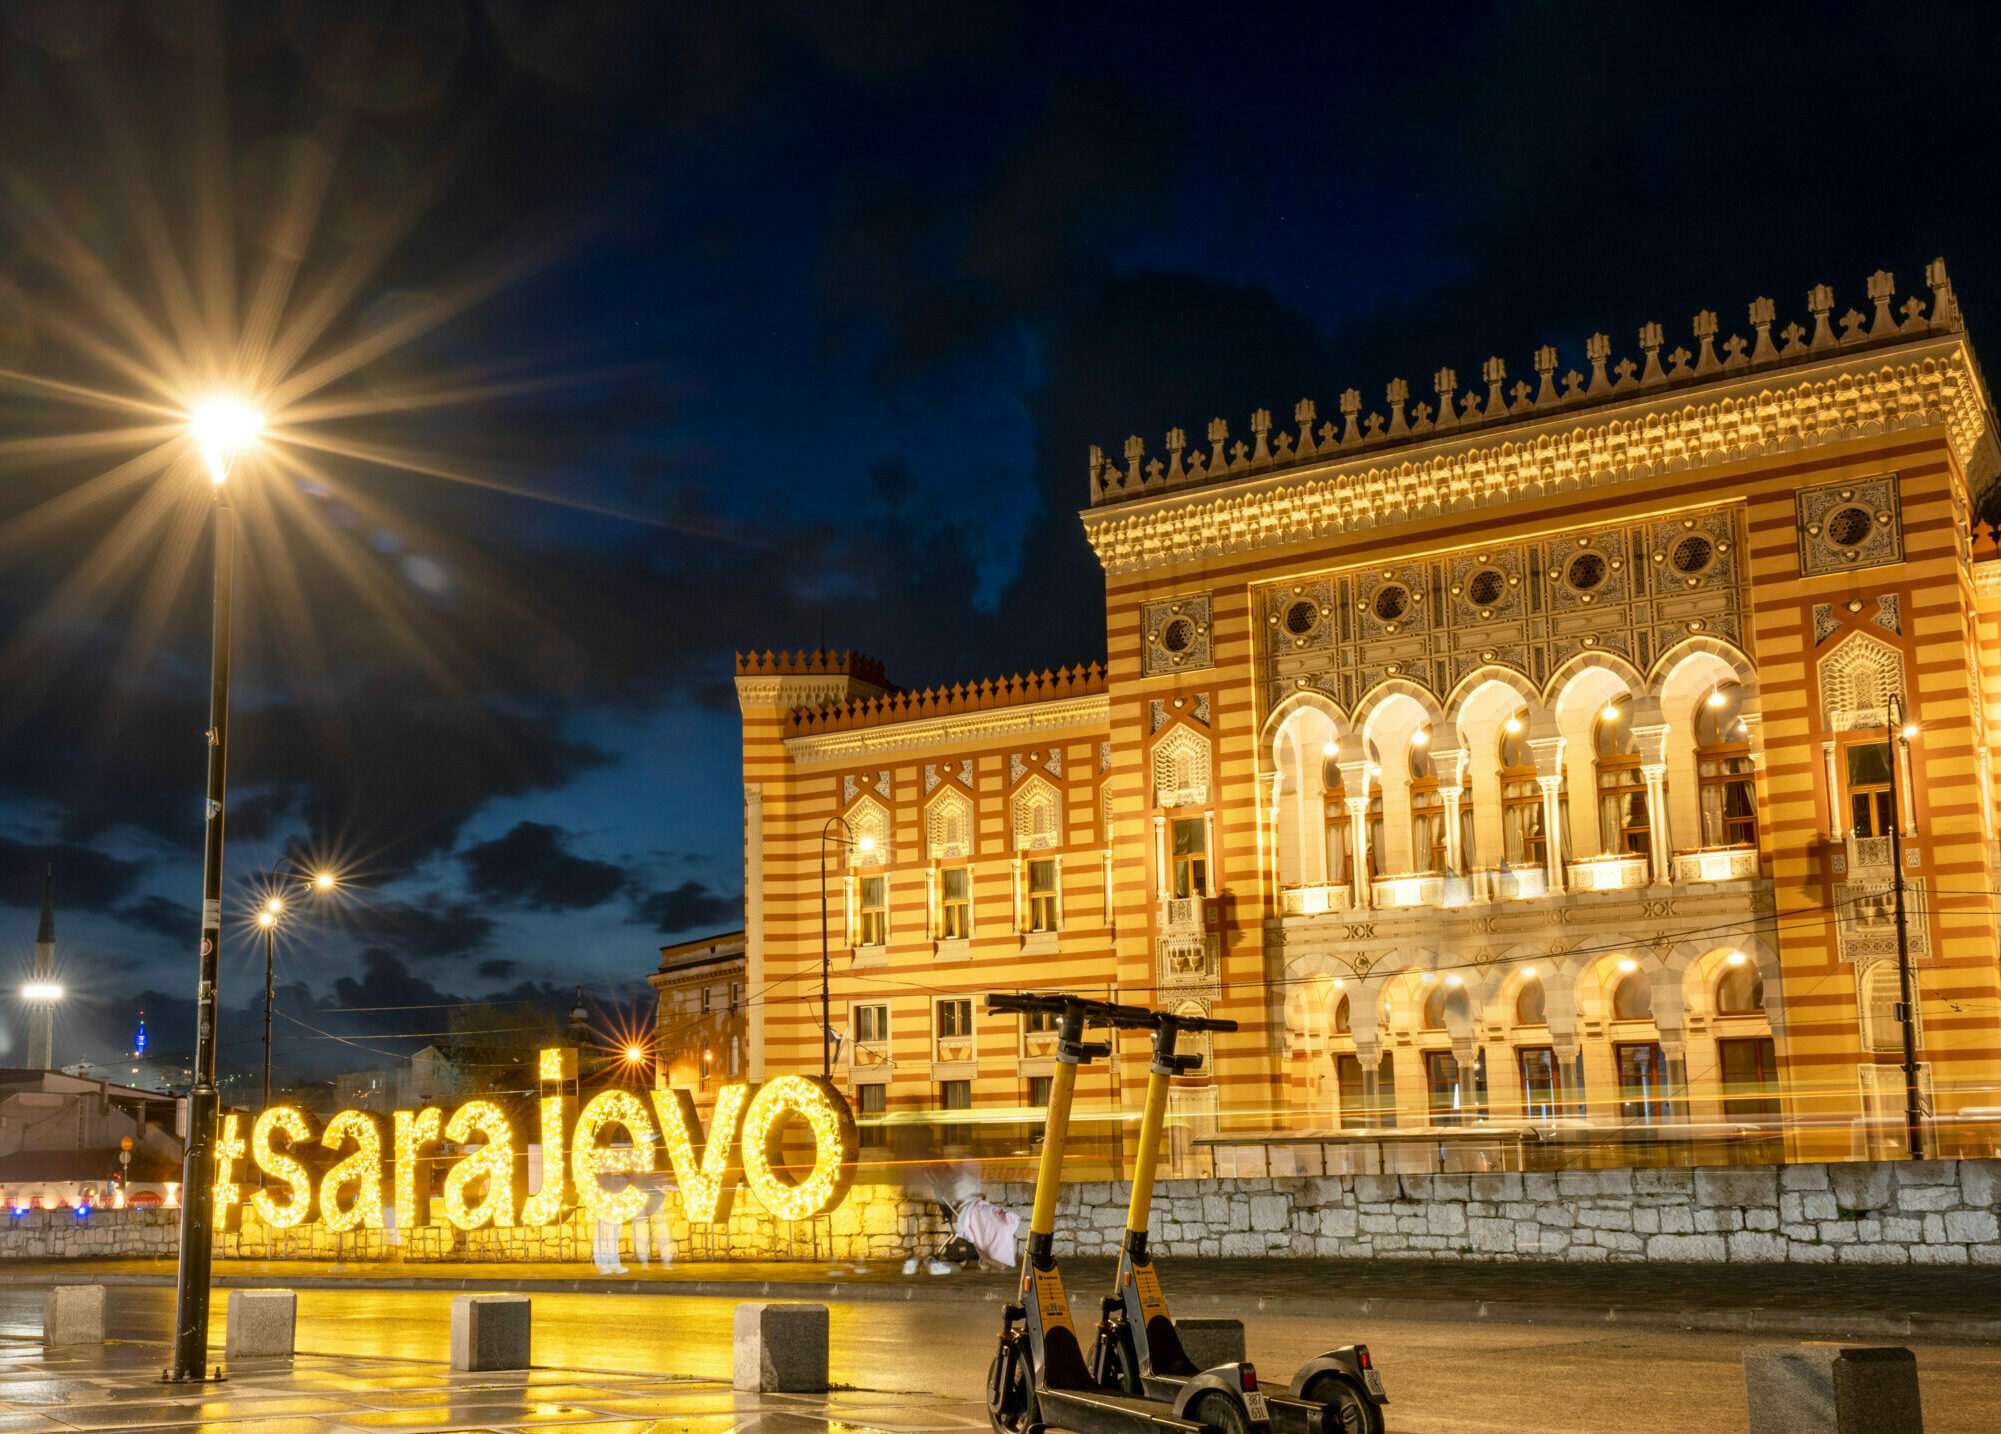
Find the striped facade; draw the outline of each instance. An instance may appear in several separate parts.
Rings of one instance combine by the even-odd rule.
[[[1166,469],[1131,439],[1124,470],[1093,453],[1087,532],[1107,570],[1105,666],[911,696],[860,657],[829,653],[742,657],[751,1072],[819,1069],[823,931],[835,1073],[866,1116],[937,1112],[946,1142],[1010,1150],[1050,1068],[1047,1037],[978,1012],[982,991],[1068,989],[1233,1018],[1208,1070],[1176,1087],[1178,1130],[1322,1130],[1487,1122],[1782,1142],[1792,1159],[1875,1153],[1900,1141],[1904,1093],[1890,850],[1901,851],[1923,1092],[1940,1153],[1985,1147],[1980,1107],[2001,1107],[1993,766],[2001,656],[2001,550],[1972,517],[1997,469],[1991,407],[1938,265],[1932,301],[1890,318],[1888,275],[1870,281],[1878,315],[1770,340],[1771,304],[1751,306],[1759,342],[1713,351],[1713,315],[1697,363],[1627,365],[1613,384],[1597,338],[1592,379],[1506,401],[1494,362],[1485,412],[1440,373],[1440,423],[1391,385],[1392,422],[1315,430],[1302,402],[1298,444],[1257,415],[1254,452],[1213,424],[1208,465],[1173,432]],[[1134,1044],[1104,1077],[1103,1104],[1134,1111],[1145,1064]]]

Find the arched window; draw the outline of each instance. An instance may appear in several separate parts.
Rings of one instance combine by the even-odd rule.
[[[1324,758],[1322,768],[1322,784],[1325,795],[1325,821],[1328,879],[1330,883],[1340,884],[1352,881],[1351,864],[1353,847],[1349,813],[1346,804],[1342,773],[1336,757],[1329,755]]]
[[[1646,972],[1636,969],[1622,974],[1614,990],[1612,1005],[1614,1019],[1622,1021],[1651,1020],[1653,1015],[1652,983]]]
[[[1733,845],[1756,846],[1757,838],[1755,791],[1747,728],[1741,716],[1744,694],[1740,683],[1730,682],[1718,684],[1697,702],[1694,724],[1703,846]]]
[[[1412,736],[1409,757],[1413,868],[1441,873],[1447,869],[1450,823],[1456,820],[1461,824],[1462,864],[1472,865],[1470,844],[1472,807],[1469,788],[1462,788],[1456,814],[1448,809],[1447,799],[1441,794],[1430,752],[1430,727],[1424,727]]]
[[[1543,802],[1533,754],[1528,744],[1529,715],[1525,707],[1504,722],[1498,745],[1505,859],[1510,865],[1539,867],[1546,863],[1546,839]]]
[[[1538,979],[1528,979],[1523,982],[1517,994],[1515,1008],[1516,1024],[1526,1026],[1538,1026],[1546,1024],[1546,999],[1543,983]]]
[[[1332,1028],[1334,1034],[1340,1035],[1351,1034],[1351,1019],[1350,1002],[1347,995],[1341,994],[1336,1004]]]
[[[1722,976],[1717,985],[1715,998],[1717,1013],[1725,1015],[1764,1014],[1764,982],[1758,967],[1747,958],[1732,964],[1726,963]]]
[[[1632,732],[1632,698],[1623,694],[1602,711],[1595,725],[1595,745],[1602,848],[1606,853],[1646,853],[1649,849],[1649,820],[1639,746]]]
[[[1898,968],[1894,960],[1884,960],[1871,967],[1862,978],[1864,1045],[1871,1052],[1894,1052],[1902,1049],[1902,1027],[1897,1012],[1901,992]]]

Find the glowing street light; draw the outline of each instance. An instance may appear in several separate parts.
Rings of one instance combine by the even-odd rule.
[[[32,982],[23,986],[20,993],[23,1000],[33,1003],[52,1003],[60,1001],[64,995],[64,989],[60,984],[49,982]]]
[[[223,398],[205,403],[190,416],[189,428],[213,483],[219,486],[228,478],[240,450],[252,442],[264,427],[262,415],[240,400]]]

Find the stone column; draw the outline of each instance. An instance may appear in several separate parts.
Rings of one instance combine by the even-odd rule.
[[[1556,1113],[1560,1117],[1588,1117],[1588,1110],[1585,1104],[1586,1092],[1582,1089],[1578,1076],[1578,1059],[1581,1047],[1574,1035],[1567,1038],[1557,1037],[1553,1034],[1553,1039]]]
[[[1641,759],[1649,830],[1649,869],[1651,882],[1658,884],[1672,879],[1671,819],[1665,791],[1667,768],[1665,749],[1670,730],[1662,714],[1658,697],[1641,697],[1632,704],[1629,718]]]
[[[1685,1041],[1678,1039],[1670,1040],[1664,1033],[1660,1042],[1665,1061],[1666,1102],[1670,1120],[1686,1124],[1690,1117]]]
[[[1370,908],[1372,895],[1368,872],[1369,798],[1346,798],[1350,821],[1351,861],[1351,876],[1353,888],[1353,906],[1358,910]]]
[[[1823,742],[1823,755],[1829,803],[1830,826],[1829,830],[1830,840],[1836,843],[1845,842],[1850,834],[1846,805],[1837,770],[1837,747],[1833,740]]]
[[[1154,842],[1156,854],[1157,882],[1156,892],[1163,898],[1172,895],[1171,876],[1171,855],[1168,849],[1166,831],[1166,817],[1156,814],[1153,818]]]
[[[1433,769],[1439,782],[1438,793],[1443,802],[1447,831],[1446,857],[1448,872],[1463,873],[1465,864],[1462,849],[1459,806],[1464,789],[1466,754],[1463,748],[1441,751],[1434,749],[1432,756]]]
[[[1553,712],[1542,711],[1532,714],[1528,745],[1536,763],[1538,784],[1543,800],[1545,835],[1545,863],[1547,890],[1552,893],[1563,890],[1565,885],[1563,850],[1566,835],[1563,831],[1560,800],[1563,771],[1562,759],[1565,741],[1558,729]]]

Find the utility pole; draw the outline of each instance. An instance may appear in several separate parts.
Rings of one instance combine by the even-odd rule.
[[[1893,747],[1890,764],[1890,821],[1893,905],[1899,980],[1897,1014],[1901,1028],[1905,1090],[1906,1130],[1910,1160],[1925,1158],[1916,1039],[1913,975],[1910,961],[1901,840],[1902,808],[1898,780],[1897,748]],[[1892,742],[1899,745],[1908,767],[1910,728],[1905,725],[1901,696],[1892,692],[1888,700],[1888,720]]]

